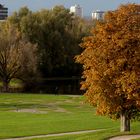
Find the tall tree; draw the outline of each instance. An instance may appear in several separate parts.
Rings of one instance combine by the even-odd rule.
[[[4,92],[7,92],[9,83],[13,78],[19,78],[23,80],[26,80],[33,77],[37,70],[37,55],[36,57],[37,46],[30,43],[22,39],[19,32],[13,27],[8,24],[9,23],[4,23],[3,27],[1,24],[0,33],[0,78],[2,81],[3,82]]]
[[[121,5],[117,10],[108,12],[105,17],[105,20],[97,23],[95,28],[92,31],[92,35],[83,39],[81,46],[84,50],[81,55],[77,56],[77,61],[82,64],[84,69],[83,76],[84,80],[82,84],[82,88],[86,90],[87,99],[92,105],[97,107],[97,113],[101,115],[106,115],[112,118],[116,118],[117,119],[121,118],[121,131],[130,131],[130,120],[135,119],[140,116],[140,5],[134,4],[129,4],[125,5]]]
[[[50,10],[44,9],[40,11],[36,12],[32,12],[28,9],[25,7],[21,9],[10,17],[9,18],[8,20],[17,27],[18,27],[22,34],[22,36],[32,43],[37,43],[39,47],[40,60],[38,65],[43,76],[69,76],[78,75],[81,67],[80,68],[78,64],[75,64],[73,59],[76,54],[80,54],[81,50],[79,46],[81,39],[86,32],[87,32],[85,28],[85,21],[84,23],[82,19],[75,18],[74,19],[72,14],[70,14],[69,10],[65,8],[62,6],[57,6]]]

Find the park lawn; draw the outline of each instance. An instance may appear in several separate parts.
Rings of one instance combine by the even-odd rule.
[[[30,140],[107,140],[112,137],[122,135],[137,134],[139,134],[140,132],[140,126],[138,122],[136,122],[132,124],[132,130],[131,132],[127,132],[123,133],[119,132],[119,127],[117,126],[116,128],[112,128],[96,132],[88,133],[84,134],[72,135],[62,136],[56,137],[36,138]],[[140,139],[135,139],[138,140]]]
[[[49,95],[29,94],[0,94],[0,121],[1,119],[0,128],[0,138],[4,138],[17,137],[37,135],[54,133],[67,132],[83,130],[97,129],[104,128],[108,128],[116,126],[118,126],[118,122],[114,121],[112,121],[109,119],[105,117],[100,117],[95,115],[95,111],[94,108],[84,103],[84,97],[80,96],[66,96],[58,95],[60,96],[53,95]]]
[[[0,138],[7,138],[16,137],[29,136],[47,134],[66,132],[85,130],[98,129],[103,128],[107,129],[114,128],[119,128],[119,122],[117,121],[113,121],[105,117],[101,117],[96,115],[95,113],[95,109],[87,104],[86,104],[83,96],[65,96],[61,95],[57,96],[56,95],[34,94],[0,94],[0,121],[1,119],[0,128]],[[91,133],[87,134],[82,134],[82,137],[86,137],[90,137],[94,136],[99,133],[104,134],[101,132],[96,132],[95,134]],[[75,135],[73,136],[65,136],[62,138],[66,139],[69,137],[70,139],[75,138],[79,139],[80,135]],[[135,126],[138,126],[134,128],[136,128],[140,130],[140,127],[139,127],[136,122]],[[106,130],[105,133],[109,133],[111,132]],[[59,137],[55,138],[58,139],[62,139]],[[114,130],[116,134],[116,129]],[[52,139],[51,136],[50,139]],[[47,140],[49,139],[48,137]]]

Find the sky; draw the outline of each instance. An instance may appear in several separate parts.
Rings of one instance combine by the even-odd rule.
[[[21,7],[27,6],[30,10],[35,11],[46,8],[49,9],[50,9],[56,5],[63,5],[67,8],[71,8],[69,7],[72,6],[76,4],[78,4],[83,8],[83,12],[84,16],[90,16],[92,11],[99,10],[107,11],[109,10],[113,10],[117,8],[120,4],[135,3],[140,4],[140,0],[0,0],[0,4],[5,5],[6,8],[7,6],[9,10],[9,14],[10,14],[14,11],[18,11]]]

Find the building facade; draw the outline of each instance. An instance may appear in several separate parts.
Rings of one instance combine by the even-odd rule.
[[[0,4],[0,20],[5,20],[8,16],[8,8],[7,8]]]
[[[96,10],[97,11],[93,11],[92,14],[92,19],[95,20],[103,20],[104,18],[104,14],[105,12],[104,11]]]
[[[72,13],[76,16],[81,17],[83,17],[83,11],[82,7],[79,6],[81,5],[74,5],[76,6],[71,6],[70,9],[70,13]]]

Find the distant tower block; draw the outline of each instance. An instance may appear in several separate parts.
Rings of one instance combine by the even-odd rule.
[[[98,20],[103,20],[104,18],[104,14],[105,12],[104,11],[96,10],[97,11],[93,11],[92,14],[92,19],[95,20],[93,19]]]
[[[71,6],[70,9],[70,13],[72,13],[76,16],[81,17],[83,17],[83,11],[82,7],[79,6],[81,5],[74,5],[76,6]]]
[[[5,20],[8,16],[8,8],[7,8],[0,4],[0,20]]]

